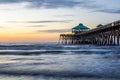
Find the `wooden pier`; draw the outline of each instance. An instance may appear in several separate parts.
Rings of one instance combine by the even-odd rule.
[[[79,29],[75,28],[77,29],[72,28],[72,33],[70,34],[60,34],[60,39],[59,43],[62,44],[88,44],[103,45],[120,45],[120,20],[118,21],[117,21],[104,25],[98,25],[97,28],[91,29]]]

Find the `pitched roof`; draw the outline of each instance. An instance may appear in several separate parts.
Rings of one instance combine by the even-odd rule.
[[[73,29],[90,29],[86,26],[84,26],[81,22],[79,25],[72,28]]]
[[[104,25],[100,24],[95,27],[102,27]]]

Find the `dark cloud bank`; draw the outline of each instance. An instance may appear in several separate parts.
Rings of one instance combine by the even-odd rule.
[[[7,4],[18,3],[22,3],[26,2],[29,4],[25,6],[28,8],[45,8],[49,9],[49,8],[53,9],[60,8],[66,8],[79,7],[83,8],[92,9],[94,11],[100,12],[111,13],[115,13],[119,14],[120,13],[120,9],[111,8],[113,9],[109,8],[105,8],[103,4],[103,6],[99,4],[103,3],[102,2],[98,4],[95,0],[0,0],[0,4]]]
[[[85,2],[86,1],[80,0],[79,2],[71,0],[0,0],[0,4],[5,4],[18,3],[27,2],[31,5],[28,5],[28,7],[33,8],[38,8],[42,7],[47,8],[54,8],[67,7],[73,7]]]

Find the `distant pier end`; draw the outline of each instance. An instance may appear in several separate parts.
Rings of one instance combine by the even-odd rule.
[[[103,45],[120,45],[120,20],[104,25],[100,24],[93,29],[89,29],[86,25],[85,27],[81,22],[79,25],[72,28],[72,33],[70,34],[60,34],[60,38],[59,43],[62,44],[88,44]]]

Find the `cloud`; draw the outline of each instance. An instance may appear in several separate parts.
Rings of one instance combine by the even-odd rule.
[[[98,12],[99,11],[100,12],[111,13],[120,14],[120,9],[104,9],[100,10],[95,10]]]
[[[68,23],[72,21],[73,20],[58,20],[60,21],[56,20],[49,20],[47,21],[29,21],[26,23]]]
[[[24,26],[27,27],[45,27],[45,25],[31,25],[29,26]]]
[[[37,32],[39,33],[40,32],[53,33],[59,33],[70,32],[70,29],[56,29],[54,30],[38,30]]]
[[[0,28],[5,28],[5,26],[0,26]]]
[[[79,2],[70,0],[38,0],[40,1],[36,0],[32,2],[31,5],[30,5],[27,7],[34,8],[42,8],[40,7],[45,8],[68,8],[77,6],[85,1],[83,1],[83,0]]]
[[[59,8],[63,7],[61,8],[66,7],[73,7],[78,5],[84,2],[84,0],[80,0],[78,3],[78,1],[68,0],[0,0],[0,4],[5,4],[18,3],[26,2],[30,4],[26,6],[30,8],[42,8],[40,7],[45,8]]]
[[[10,23],[68,23],[72,21],[73,20],[46,20],[42,21],[7,21]]]
[[[76,15],[71,14],[67,14],[65,15],[56,15],[53,17],[72,17]]]
[[[0,0],[0,4],[5,4],[20,3],[26,3],[28,4],[24,5],[24,7],[32,9],[30,8],[37,8],[35,9],[41,8],[50,9],[65,8],[69,8],[78,7],[84,9],[88,9],[99,12],[110,13],[118,13],[119,15],[120,11],[119,6],[120,1],[118,0],[113,1],[115,0],[108,0],[110,1],[106,0]],[[117,9],[116,7],[117,5]]]
[[[0,4],[5,4],[12,3],[16,3],[24,1],[25,0],[0,0]]]
[[[70,8],[75,7],[90,8],[96,8],[90,3],[94,3],[93,2],[92,0],[0,0],[0,4],[5,4],[20,3],[28,3],[25,5],[23,5],[27,8],[44,8],[49,9],[64,8]]]

